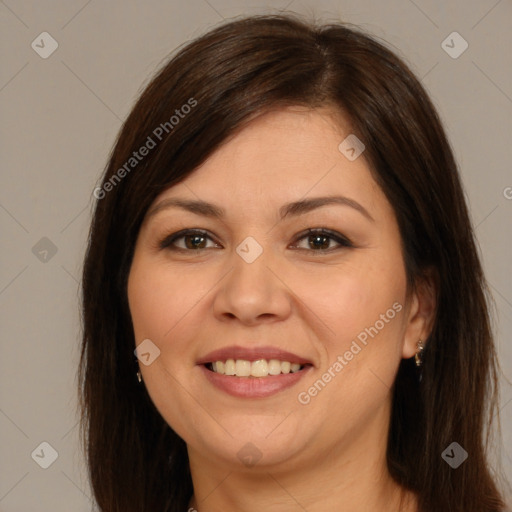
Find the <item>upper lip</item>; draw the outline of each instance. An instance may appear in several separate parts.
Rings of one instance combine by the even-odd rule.
[[[251,361],[255,361],[261,359],[267,359],[265,360],[276,359],[282,361],[288,361],[292,363],[307,364],[312,364],[311,361],[294,353],[271,346],[251,347],[251,348],[239,346],[230,346],[219,349],[213,351],[200,358],[197,362],[198,365],[210,363],[218,361],[225,361],[229,359],[239,359]]]

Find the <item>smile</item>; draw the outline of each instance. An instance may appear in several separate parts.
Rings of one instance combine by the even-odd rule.
[[[302,378],[315,368],[313,361],[305,357],[274,346],[247,346],[233,345],[215,350],[199,358],[196,363],[209,385],[212,385],[214,389],[235,397],[249,399],[270,397],[296,385]]]
[[[228,376],[243,377],[249,377],[262,378],[270,376],[275,376],[283,374],[295,373],[303,369],[305,365],[274,359],[267,360],[265,359],[260,359],[253,361],[242,359],[228,359],[224,361],[218,361],[206,364],[207,368],[215,373]]]

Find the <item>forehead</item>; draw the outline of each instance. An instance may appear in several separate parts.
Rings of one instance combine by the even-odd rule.
[[[162,192],[155,201],[180,196],[250,210],[273,207],[308,196],[323,196],[337,193],[366,202],[370,211],[375,202],[386,200],[373,178],[363,154],[351,162],[338,147],[351,134],[350,125],[339,113],[325,108],[315,110],[303,107],[289,107],[263,114],[255,118],[217,149],[204,163],[178,184]]]

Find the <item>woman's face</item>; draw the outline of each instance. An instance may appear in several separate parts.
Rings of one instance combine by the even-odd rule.
[[[401,358],[414,356],[418,339],[423,333],[416,295],[406,296],[406,277],[398,227],[392,208],[370,173],[364,154],[354,159],[358,149],[350,139],[338,149],[351,130],[325,110],[285,109],[265,114],[250,123],[181,183],[163,192],[151,205],[139,234],[129,278],[128,295],[136,342],[142,355],[140,366],[144,383],[153,402],[167,423],[187,442],[190,457],[213,459],[224,465],[277,467],[281,464],[311,465],[334,450],[368,450],[375,439],[384,444],[390,413],[391,389]],[[186,229],[196,230],[174,237],[170,236]]]

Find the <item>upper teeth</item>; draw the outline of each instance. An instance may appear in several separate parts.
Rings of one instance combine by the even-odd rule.
[[[282,361],[274,359],[268,360],[262,359],[254,361],[250,361],[241,359],[229,359],[224,362],[218,361],[212,363],[212,368],[214,372],[225,375],[241,377],[264,377],[270,375],[277,375],[297,372],[301,368],[300,364],[287,361]]]

